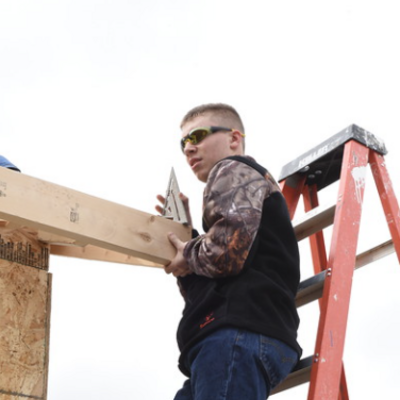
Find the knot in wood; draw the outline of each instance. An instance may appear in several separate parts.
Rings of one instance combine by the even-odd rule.
[[[150,234],[146,232],[139,232],[139,236],[146,242],[148,242],[148,243],[152,241],[152,238]]]

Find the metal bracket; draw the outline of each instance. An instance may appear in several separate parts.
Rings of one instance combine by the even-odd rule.
[[[184,205],[182,201],[179,196],[180,191],[178,185],[176,176],[173,168],[172,167],[169,182],[166,194],[165,199],[164,207],[162,215],[165,217],[181,223],[188,226],[188,220]]]

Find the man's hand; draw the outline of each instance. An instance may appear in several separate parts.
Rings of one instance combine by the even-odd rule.
[[[157,200],[161,203],[161,205],[157,204],[155,207],[156,210],[161,216],[163,212],[163,208],[166,199],[162,195],[158,195],[156,196]]]
[[[182,193],[179,193],[179,197],[181,200],[185,209],[186,215],[188,222],[189,226],[192,227],[192,221],[189,206],[189,198]],[[165,202],[165,197],[161,195],[157,195],[157,199],[161,205],[156,205],[155,208],[160,215],[162,215]]]
[[[172,274],[176,277],[183,277],[192,273],[183,255],[183,253],[186,243],[182,241],[173,233],[168,233],[168,237],[172,245],[176,248],[177,252],[173,260],[169,264],[164,267],[166,274]]]

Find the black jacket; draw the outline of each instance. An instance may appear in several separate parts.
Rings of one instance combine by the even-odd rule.
[[[297,330],[300,323],[294,301],[300,279],[298,246],[284,198],[277,184],[267,170],[248,157],[235,156],[223,160],[216,165],[211,172],[205,189],[203,222],[205,233],[188,242],[185,248],[184,255],[194,273],[183,278],[179,278],[179,284],[185,300],[185,306],[177,335],[181,356],[179,362],[180,369],[185,375],[190,376],[189,367],[184,361],[186,353],[192,345],[210,333],[222,327],[237,327],[278,339],[292,347],[300,356],[302,351],[297,342]]]

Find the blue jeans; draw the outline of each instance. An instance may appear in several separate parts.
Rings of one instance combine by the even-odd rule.
[[[266,400],[271,390],[281,382],[291,371],[297,362],[297,353],[290,347],[278,340],[258,334],[233,328],[224,328],[213,333],[195,345],[188,353],[186,360],[191,372],[191,377],[184,382],[183,388],[178,391],[174,400]]]

